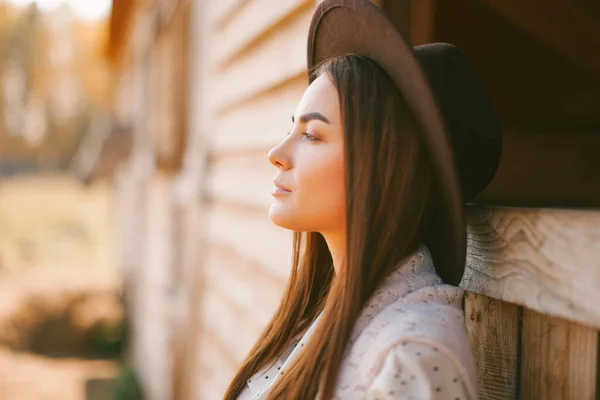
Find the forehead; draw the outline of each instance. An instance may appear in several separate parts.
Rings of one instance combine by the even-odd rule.
[[[296,109],[295,113],[296,117],[309,112],[319,112],[326,116],[332,122],[339,120],[339,103],[337,91],[334,85],[330,79],[326,74],[323,74],[313,81],[305,91]]]

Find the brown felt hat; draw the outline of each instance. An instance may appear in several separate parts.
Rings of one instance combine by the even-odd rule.
[[[448,284],[458,285],[464,272],[466,253],[465,203],[472,199],[490,183],[498,167],[502,144],[501,130],[485,93],[465,59],[455,46],[444,43],[436,43],[412,48],[380,9],[366,0],[324,0],[317,7],[311,22],[308,39],[308,67],[310,71],[327,59],[350,54],[360,55],[378,63],[394,81],[404,97],[421,130],[436,178],[435,210],[432,224],[424,240],[432,254],[438,275]]]

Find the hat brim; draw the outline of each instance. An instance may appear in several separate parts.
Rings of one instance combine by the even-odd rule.
[[[411,48],[397,29],[379,8],[366,0],[325,0],[317,6],[311,22],[308,39],[308,67],[310,71],[327,59],[350,54],[354,54],[366,57],[378,63],[388,74],[402,93],[423,134],[423,142],[429,153],[436,183],[433,228],[425,243],[431,251],[438,274],[446,284],[458,285],[464,273],[466,254],[466,229],[464,203],[450,140],[439,109],[425,76]],[[309,81],[315,78],[309,74]]]

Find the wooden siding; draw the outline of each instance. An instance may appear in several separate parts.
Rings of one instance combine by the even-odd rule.
[[[255,151],[259,152],[263,151],[264,156],[271,145],[283,139],[285,135],[285,128],[291,125],[291,117],[301,94],[307,86],[307,74],[301,74],[293,79],[283,82],[278,86],[256,97],[251,101],[239,107],[235,107],[222,115],[215,121],[212,133],[214,137],[212,145],[213,149],[213,155],[218,156],[223,153]]]
[[[198,338],[198,360],[195,374],[197,399],[221,399],[233,375],[279,304],[291,263],[291,233],[275,226],[269,221],[267,213],[271,201],[270,194],[275,169],[267,160],[267,151],[285,137],[285,131],[291,124],[290,118],[307,85],[306,62],[306,38],[312,12],[316,4],[314,0],[252,0],[238,1],[210,2],[206,11],[207,47],[204,55],[205,83],[203,141],[208,147],[203,203],[206,215],[205,229],[206,249],[202,263],[203,291],[199,299],[201,305]]]

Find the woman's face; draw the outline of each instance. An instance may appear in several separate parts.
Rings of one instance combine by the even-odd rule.
[[[323,74],[312,82],[306,90],[293,115],[293,129],[283,141],[269,152],[269,160],[279,170],[274,180],[273,201],[269,211],[269,217],[276,225],[295,231],[307,231],[324,233],[343,231],[345,227],[345,186],[344,141],[337,90],[327,75]]]

